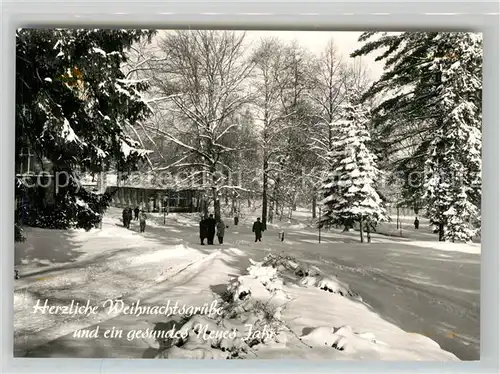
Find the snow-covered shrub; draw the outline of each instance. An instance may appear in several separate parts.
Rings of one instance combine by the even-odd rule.
[[[233,279],[229,284],[227,290],[229,294],[232,301],[242,300],[246,300],[251,295],[251,291],[249,287],[243,283],[240,279],[242,277],[235,279]]]
[[[15,242],[24,242],[26,239],[24,235],[24,231],[20,225],[16,223],[15,226]]]
[[[251,259],[250,260],[251,265],[247,270],[249,275],[255,277],[260,280],[264,284],[270,280],[271,279],[276,277],[277,273],[276,269],[272,267],[266,266],[261,264],[263,263],[256,262]]]
[[[275,309],[263,303],[247,303],[248,300],[240,303],[234,303],[227,306],[226,313],[218,319],[208,316],[195,315],[185,322],[178,331],[179,338],[169,340],[162,345],[156,358],[166,358],[170,359],[181,358],[204,359],[227,359],[242,358],[249,352],[251,348],[261,344],[283,343],[286,338],[283,333],[282,323],[279,319],[280,315],[280,309]],[[248,308],[241,308],[242,304],[246,304]],[[245,327],[251,325],[251,332]]]
[[[272,298],[278,302],[287,298],[283,290],[283,281],[278,278],[272,279],[260,278],[254,277],[256,276],[244,275],[232,280],[229,284],[227,290],[229,294],[229,299],[234,302],[239,300],[243,301],[251,298],[254,300],[267,300]]]
[[[78,191],[58,194],[55,202],[49,205],[33,204],[24,207],[22,212],[23,224],[28,226],[52,229],[58,229],[65,230],[71,228],[84,229],[88,231],[98,226],[102,218],[103,213],[111,203],[113,195],[117,190],[101,194],[97,194],[82,188],[78,188],[72,184],[72,188]]]
[[[248,274],[234,279],[229,282],[222,307],[222,315],[217,316],[195,315],[180,322],[179,337],[175,339],[167,339],[162,342],[157,358],[228,359],[241,358],[260,345],[283,345],[287,339],[287,328],[281,318],[282,306],[287,298],[282,289],[283,282],[278,278],[276,270],[270,267],[265,267],[260,263],[251,260],[251,265],[247,270]]]
[[[160,346],[159,352],[155,358],[167,358],[171,359],[180,358],[207,359],[224,359],[235,358],[242,353],[246,352],[248,348],[242,338],[242,333],[238,331],[234,328],[225,324],[223,319],[217,319],[214,317],[198,314],[181,321],[176,329],[176,338],[165,339]]]
[[[247,269],[248,273],[248,276],[256,278],[268,291],[274,294],[278,294],[282,293],[283,289],[283,280],[278,277],[277,269],[272,267],[263,265],[263,263],[256,262],[250,259],[252,265]]]
[[[342,296],[350,297],[361,300],[361,297],[350,289],[348,285],[340,281],[334,276],[327,276],[318,268],[314,266],[309,266],[300,262],[291,256],[282,255],[268,254],[264,259],[260,266],[270,267],[274,268],[279,273],[283,274],[287,273],[301,278],[300,283],[302,286],[311,287],[315,287],[333,293],[339,294]]]
[[[314,266],[310,266],[302,263],[295,259],[294,257],[280,254],[268,254],[262,262],[262,266],[271,267],[276,269],[279,274],[284,275],[286,274],[301,277],[321,275],[321,270]]]

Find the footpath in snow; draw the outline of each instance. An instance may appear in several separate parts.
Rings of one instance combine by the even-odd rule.
[[[241,246],[196,246],[197,222],[177,216],[169,216],[169,222],[143,234],[121,228],[116,215],[105,218],[102,230],[61,232],[62,237],[54,230],[28,230],[28,242],[16,245],[17,267],[23,277],[16,282],[14,297],[15,319],[15,355],[19,357],[144,358],[194,358],[217,359],[240,358],[250,359],[269,358],[336,359],[349,360],[404,360],[449,361],[458,360],[456,356],[441,349],[437,343],[419,334],[408,333],[383,319],[362,302],[360,296],[345,283],[318,267],[309,265],[300,259],[271,250],[258,258],[249,255],[245,248],[253,244],[241,241]],[[51,305],[69,305],[73,303],[100,305],[107,300],[126,306],[151,307],[142,313],[138,307],[128,314],[102,307],[92,315],[33,313],[34,307],[46,301]],[[75,337],[75,332],[82,329],[101,333],[96,337]],[[102,331],[122,331],[122,337],[104,338]],[[184,308],[185,315],[169,312],[164,306]],[[159,238],[154,230],[164,230],[170,234]],[[197,307],[199,313],[191,315]]]

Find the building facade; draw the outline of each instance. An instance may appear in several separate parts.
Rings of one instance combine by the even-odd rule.
[[[178,212],[189,213],[200,212],[202,208],[202,202],[203,192],[195,188],[190,188],[187,186],[174,188],[166,184],[161,184],[157,182],[147,174],[136,174],[133,179],[128,179],[122,180],[117,174],[109,173],[94,178],[88,177],[82,181],[82,186],[98,191],[102,191],[113,192],[112,206],[120,208],[124,208],[129,207],[134,208],[138,207],[148,212]]]

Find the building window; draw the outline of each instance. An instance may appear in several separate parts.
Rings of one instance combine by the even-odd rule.
[[[18,167],[18,174],[24,175],[29,174],[33,174],[35,173],[36,163],[36,155],[32,153],[29,149],[22,149],[20,154],[19,155],[19,159],[20,159]]]

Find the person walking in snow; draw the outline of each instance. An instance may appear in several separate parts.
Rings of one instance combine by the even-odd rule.
[[[260,241],[261,241],[262,237],[263,227],[262,221],[261,223],[260,218],[257,218],[257,221],[253,223],[252,232],[256,233],[255,234],[255,242]]]
[[[124,210],[123,208],[122,214],[122,218],[124,227],[128,228],[128,210],[126,207]]]
[[[210,217],[205,220],[207,228],[207,241],[209,245],[213,245],[214,243],[214,239],[216,231],[216,225],[217,223],[213,216],[213,213],[208,216]]]
[[[130,224],[133,219],[133,211],[131,207],[129,207],[127,212],[128,216],[127,222],[127,226],[128,230],[130,228]]]
[[[141,211],[139,216],[140,230],[141,233],[145,232],[146,222],[147,216],[144,211]]]
[[[223,244],[223,240],[225,232],[226,225],[222,219],[220,219],[217,223],[216,230],[217,228],[217,233],[216,233],[218,240],[219,244]]]
[[[419,221],[417,216],[414,221],[414,226],[417,231],[419,228]]]
[[[201,245],[205,245],[204,241],[208,236],[206,223],[204,218],[202,217],[201,217],[199,225],[199,233]]]
[[[137,205],[136,208],[134,210],[134,219],[137,220],[139,219],[140,208]]]

